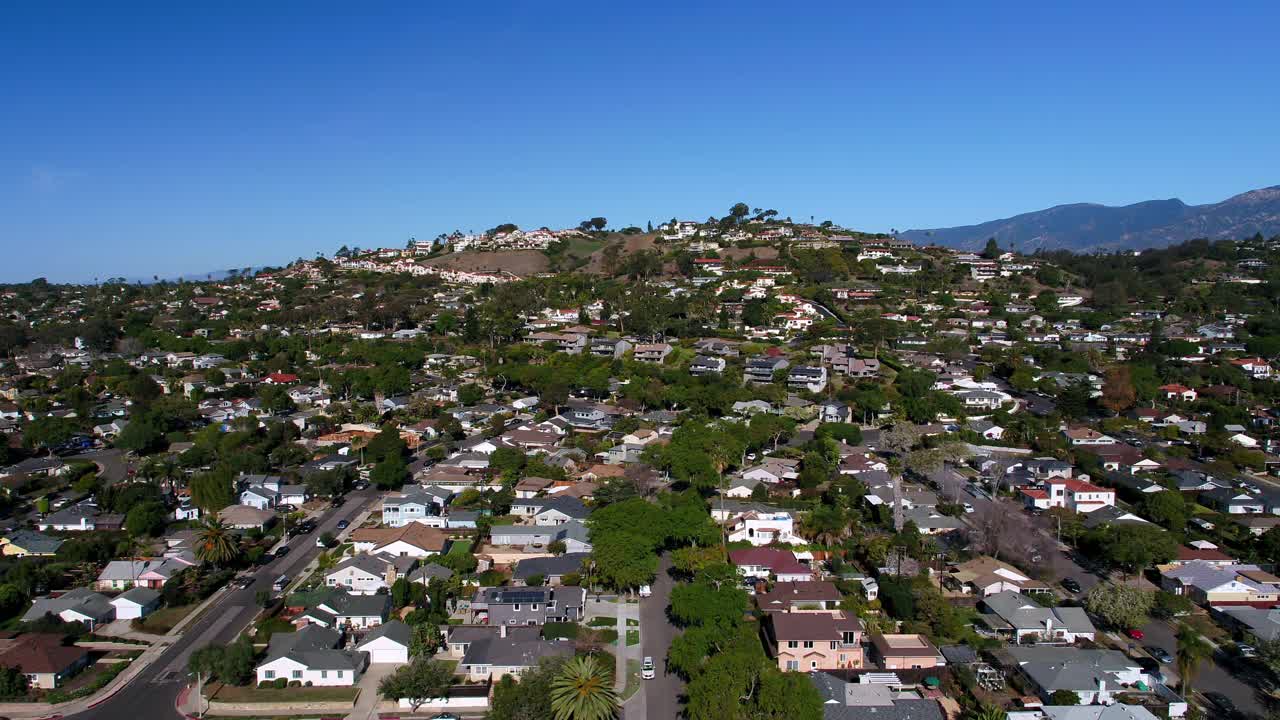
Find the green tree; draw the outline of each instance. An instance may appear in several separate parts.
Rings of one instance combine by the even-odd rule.
[[[27,675],[18,667],[0,667],[0,698],[9,699],[25,698],[29,690],[30,685]]]
[[[1186,502],[1180,492],[1169,490],[1148,495],[1144,500],[1144,512],[1148,518],[1174,532],[1182,532],[1188,519],[1188,510]]]
[[[1085,597],[1084,607],[1112,627],[1128,629],[1140,627],[1146,623],[1154,602],[1154,594],[1131,586],[1114,584],[1108,582],[1095,585]]]
[[[213,470],[195,475],[190,482],[191,497],[195,505],[207,513],[213,513],[232,504],[235,499],[234,489],[231,470],[225,468],[217,468]]]
[[[550,698],[555,720],[605,720],[616,716],[619,708],[619,699],[613,687],[611,673],[593,656],[578,656],[567,661],[551,684]]]
[[[823,716],[823,698],[815,686],[805,674],[790,672],[780,672],[772,668],[766,668],[761,672],[758,693],[754,705],[752,717],[759,720],[821,720]]]
[[[379,682],[378,693],[383,699],[395,701],[405,700],[410,704],[412,711],[416,712],[420,706],[435,698],[446,697],[449,687],[454,683],[451,665],[419,656],[412,663],[398,667],[392,674],[385,677]]]
[[[370,474],[370,480],[381,490],[397,489],[403,485],[407,477],[407,466],[403,458],[394,455],[378,462]]]
[[[1177,635],[1176,664],[1181,683],[1180,688],[1181,694],[1186,698],[1192,691],[1192,685],[1196,674],[1202,662],[1212,656],[1213,648],[1201,635],[1197,630],[1184,623],[1180,624]]]
[[[132,537],[158,537],[165,528],[167,520],[167,513],[165,508],[162,504],[155,502],[147,502],[133,507],[128,511],[125,521],[125,528]]]

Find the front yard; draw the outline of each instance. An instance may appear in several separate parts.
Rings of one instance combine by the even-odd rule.
[[[136,630],[147,633],[161,635],[167,634],[181,621],[195,609],[197,604],[190,604],[163,608],[141,619],[132,621],[131,626]]]
[[[287,687],[282,689],[273,687],[263,688],[252,686],[219,685],[213,687],[208,695],[208,699],[212,702],[241,703],[261,703],[284,702],[304,703],[311,702],[354,702],[360,691],[358,687]]]

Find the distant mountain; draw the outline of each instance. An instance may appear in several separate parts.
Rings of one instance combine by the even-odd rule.
[[[969,226],[903,232],[900,236],[919,244],[935,244],[970,250],[981,249],[989,238],[995,237],[1001,247],[1028,253],[1041,249],[1086,252],[1162,247],[1194,239],[1235,239],[1249,237],[1259,232],[1268,237],[1280,234],[1280,185],[1239,194],[1219,203],[1191,206],[1177,199],[1147,201],[1118,208],[1097,204],[1069,204]]]

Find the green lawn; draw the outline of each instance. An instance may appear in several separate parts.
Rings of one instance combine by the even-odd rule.
[[[259,688],[252,686],[241,686],[221,685],[210,696],[211,701],[252,703],[253,702],[354,702],[359,692],[358,687],[296,687],[280,689],[274,688]]]
[[[472,542],[468,540],[454,540],[451,544],[447,555],[465,555],[470,554]]]
[[[626,642],[627,646],[633,646],[640,643],[640,634],[638,629],[628,629],[626,632]]]
[[[157,634],[167,634],[179,622],[195,609],[196,604],[185,605],[163,608],[139,620],[134,620],[131,624],[133,628],[142,632]]]
[[[604,246],[606,242],[586,237],[574,237],[566,243],[565,254],[577,257],[585,257],[590,255]]]

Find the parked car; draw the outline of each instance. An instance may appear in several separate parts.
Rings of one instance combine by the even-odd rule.
[[[1162,648],[1154,646],[1147,646],[1145,649],[1151,656],[1160,662],[1166,664],[1172,664],[1175,660],[1172,654]]]
[[[282,546],[276,550],[275,555],[278,558],[282,558],[286,556],[289,552],[289,546]]]
[[[443,712],[435,715],[431,716],[431,720],[461,720],[460,716],[452,713],[447,712]]]
[[[1125,631],[1125,634],[1129,637],[1135,640],[1142,640],[1145,636],[1142,630],[1134,628],[1132,628]]]
[[[654,660],[650,657],[646,656],[643,660],[642,669],[642,679],[648,680],[654,678],[656,674]]]
[[[1236,712],[1236,707],[1232,701],[1226,696],[1219,692],[1210,691],[1203,693],[1204,697],[1220,711],[1225,714],[1233,716]]]
[[[1079,582],[1073,578],[1067,577],[1061,581],[1062,587],[1072,593],[1081,593],[1082,588]]]
[[[336,526],[338,530],[349,528],[350,523],[347,519],[339,520]]]
[[[1256,648],[1247,644],[1239,643],[1235,646],[1236,650],[1240,657],[1245,658],[1254,658],[1258,656],[1258,652]]]
[[[652,593],[650,585],[645,584],[639,587],[638,593],[640,597],[650,597]]]
[[[971,504],[966,502],[962,506],[965,513],[972,513],[976,512],[976,508]]]

